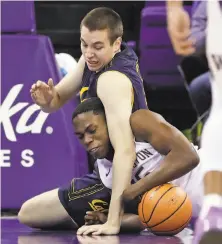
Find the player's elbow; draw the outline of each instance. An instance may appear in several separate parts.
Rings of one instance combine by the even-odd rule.
[[[190,168],[192,169],[194,168],[199,164],[200,160],[199,156],[195,150],[193,149],[189,154],[187,158],[187,162]]]

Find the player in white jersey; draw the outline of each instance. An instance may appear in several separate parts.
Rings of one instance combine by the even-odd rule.
[[[201,142],[203,153],[201,157],[201,164],[203,165],[204,173],[204,188],[205,192],[202,209],[198,220],[196,224],[194,238],[194,243],[206,244],[209,243],[217,244],[222,243],[222,156],[221,152],[222,144],[222,2],[217,0],[209,0],[207,4],[207,13],[206,46],[206,50],[209,66],[211,71],[212,103],[212,108],[208,120],[204,127]],[[180,55],[189,55],[195,52],[195,40],[193,41],[189,39],[190,31],[190,21],[189,16],[183,8],[181,0],[173,1],[168,0],[167,4],[168,10],[167,9],[168,30],[175,52]]]
[[[201,189],[201,165],[199,164],[199,157],[193,146],[180,131],[165,121],[163,117],[155,113],[148,110],[138,110],[131,115],[130,122],[133,133],[135,137],[135,141],[137,160],[135,161],[132,173],[132,184],[125,191],[123,197],[125,201],[129,204],[139,196],[154,187],[165,183],[170,182],[182,187],[186,191],[193,202],[194,210],[194,214],[198,214],[200,209],[202,192]],[[102,182],[107,188],[112,189],[112,164],[114,153],[109,137],[103,105],[98,98],[91,98],[86,100],[78,106],[73,114],[73,119],[74,131],[86,149],[97,161],[99,175]],[[84,225],[82,228],[84,234],[89,234],[94,231],[93,226],[84,233]],[[121,162],[125,164],[129,162]]]

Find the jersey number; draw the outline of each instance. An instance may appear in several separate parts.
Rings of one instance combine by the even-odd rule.
[[[134,184],[135,183],[149,174],[151,172],[144,172],[145,170],[143,166],[139,167],[139,168],[137,172],[132,180],[132,182],[130,183]]]

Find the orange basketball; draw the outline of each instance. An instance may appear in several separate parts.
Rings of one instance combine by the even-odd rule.
[[[138,211],[140,219],[145,226],[153,233],[157,235],[174,235],[178,233],[184,229],[188,224],[191,218],[192,214],[192,204],[186,192],[181,188],[172,184],[167,183],[154,188],[144,194],[140,203],[138,207]]]

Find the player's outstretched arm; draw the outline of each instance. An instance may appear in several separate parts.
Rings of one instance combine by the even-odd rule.
[[[131,117],[130,121],[132,130],[137,140],[142,140],[148,142],[162,155],[166,155],[163,160],[162,164],[156,169],[152,172],[131,186],[124,192],[124,196],[126,200],[130,200],[141,194],[142,194],[156,186],[163,184],[176,179],[184,175],[190,171],[198,165],[199,161],[199,157],[194,147],[188,140],[178,129],[171,125],[160,115],[148,110],[139,110],[134,113]]]
[[[135,147],[132,131],[130,125],[130,119],[132,108],[131,102],[132,100],[132,85],[129,79],[124,75],[115,71],[108,71],[99,76],[97,87],[97,93],[103,104],[104,105],[107,122],[108,131],[111,143],[114,149],[114,153],[113,164],[112,193],[107,221],[104,225],[82,226],[77,232],[77,234],[88,234],[92,233],[93,235],[108,234],[119,234],[122,217],[124,212],[122,199],[123,191],[130,185],[133,165],[136,158]]]
[[[98,95],[102,101],[104,105],[106,116],[110,140],[114,149],[113,168],[112,194],[109,211],[108,219],[108,223],[112,225],[120,225],[121,218],[122,204],[122,196],[123,192],[129,185],[131,181],[132,168],[135,160],[136,159],[135,148],[132,131],[130,125],[130,118],[132,110],[132,85],[129,79],[124,75],[120,73],[111,71],[103,74],[98,82]]]
[[[70,72],[69,72],[55,87],[52,79],[49,79],[48,83],[39,80],[34,84],[32,86],[30,91],[31,95],[32,98],[35,103],[40,106],[43,111],[49,113],[53,112],[57,110],[61,107],[69,100],[79,91],[81,84],[85,63],[84,57],[82,56],[79,61],[75,68]]]

